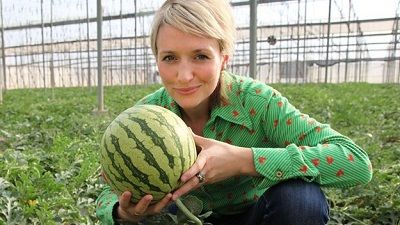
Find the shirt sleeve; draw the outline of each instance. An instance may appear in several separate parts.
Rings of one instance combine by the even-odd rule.
[[[99,196],[96,201],[96,215],[100,222],[104,225],[113,225],[116,223],[113,219],[112,213],[114,205],[118,202],[118,196],[114,193],[111,190],[110,186],[106,185],[103,189],[103,190]]]
[[[347,187],[367,183],[372,179],[372,168],[367,154],[349,138],[332,129],[329,125],[320,123],[306,115],[301,113],[284,98],[279,93],[275,93],[270,99],[266,106],[263,128],[267,135],[269,140],[272,141],[277,148],[252,148],[254,163],[257,171],[261,176],[255,179],[256,183],[262,187],[269,187],[283,180],[295,178],[301,178],[308,181],[314,181],[324,186],[341,187]]]

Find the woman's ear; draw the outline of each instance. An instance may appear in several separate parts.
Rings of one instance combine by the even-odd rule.
[[[226,69],[229,59],[229,55],[223,55],[223,57],[221,69],[224,70]]]

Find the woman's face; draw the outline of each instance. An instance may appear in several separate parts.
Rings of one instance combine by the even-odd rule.
[[[222,55],[217,40],[197,36],[185,33],[168,25],[162,25],[159,30],[156,42],[158,51],[157,54],[157,63],[161,78],[165,88],[178,104],[184,109],[198,109],[202,106],[208,106],[209,98],[217,86],[222,68],[228,59],[228,55]]]

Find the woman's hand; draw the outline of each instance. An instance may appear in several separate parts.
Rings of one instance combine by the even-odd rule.
[[[170,193],[168,194],[161,200],[158,203],[151,205],[150,204],[153,198],[153,195],[147,195],[142,198],[137,204],[133,204],[130,200],[132,194],[128,191],[124,191],[119,198],[119,205],[117,209],[118,217],[120,220],[128,222],[138,222],[144,219],[146,216],[160,213],[162,209],[166,207],[171,201],[172,194]]]
[[[254,165],[252,152],[250,148],[244,148],[235,146],[215,140],[202,137],[193,133],[194,140],[197,146],[201,149],[196,161],[192,167],[182,174],[181,180],[184,184],[173,193],[172,199],[174,200],[203,184],[209,184],[224,180],[231,177],[244,174],[247,175],[257,175]],[[204,176],[204,182],[200,184],[200,180],[196,175],[200,173]]]

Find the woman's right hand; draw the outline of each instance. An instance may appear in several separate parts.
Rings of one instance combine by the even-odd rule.
[[[119,205],[117,209],[118,219],[128,222],[138,222],[142,220],[149,215],[159,214],[163,208],[165,208],[171,201],[172,195],[171,193],[167,194],[164,198],[155,204],[151,205],[150,204],[153,198],[153,195],[145,195],[137,204],[133,204],[130,200],[132,194],[128,191],[124,191],[119,198]]]

